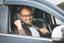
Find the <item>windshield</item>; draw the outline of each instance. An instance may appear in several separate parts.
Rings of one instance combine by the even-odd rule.
[[[57,5],[63,2],[64,2],[64,0],[45,0],[55,5]]]
[[[51,3],[56,6],[57,6],[64,11],[64,0],[45,0]],[[56,19],[56,23],[59,24],[64,24],[63,22],[56,18],[54,19]],[[58,23],[58,21],[59,21],[59,22]]]
[[[57,6],[63,10],[64,10],[64,0],[52,0],[54,1],[50,0],[45,0],[51,3],[56,6]]]

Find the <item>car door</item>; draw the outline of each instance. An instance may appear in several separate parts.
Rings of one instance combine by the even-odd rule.
[[[6,10],[7,14],[6,12],[7,15],[5,16],[9,17],[8,13],[9,14],[7,11],[9,10],[8,5],[9,6],[12,5],[10,6],[15,5],[24,5],[34,7],[42,10],[49,13],[50,14],[56,17],[62,21],[64,22],[64,12],[56,6],[55,6],[50,3],[47,3],[49,2],[42,0],[44,1],[40,0],[5,0],[4,2],[4,6],[8,6],[5,8],[8,8]],[[0,34],[0,42],[5,43],[52,43],[52,39],[48,38],[40,38],[27,36],[22,36],[16,35],[4,34]],[[9,22],[9,19],[7,18],[5,18],[6,22],[3,23],[5,23]],[[10,25],[9,24],[5,24],[6,29],[7,32],[8,27],[7,29],[6,25]],[[3,29],[5,29],[4,27]],[[2,10],[2,12],[3,12],[3,11]],[[2,26],[3,26],[3,25],[2,24]]]

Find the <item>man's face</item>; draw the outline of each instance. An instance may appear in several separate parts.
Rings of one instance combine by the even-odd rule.
[[[22,21],[28,24],[31,24],[32,22],[32,14],[31,16],[32,12],[31,11],[27,9],[23,9],[23,11],[22,9],[20,14],[22,15],[20,17]]]

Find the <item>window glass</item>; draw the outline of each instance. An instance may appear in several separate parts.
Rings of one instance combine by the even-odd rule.
[[[40,9],[38,9],[33,7],[29,7],[29,6],[16,6],[16,5],[15,6],[9,6],[8,8],[9,8],[8,10],[9,10],[8,15],[5,15],[6,16],[8,17],[8,19],[6,18],[6,22],[5,23],[7,23],[7,24],[5,24],[6,26],[5,27],[7,26],[8,23],[8,26],[6,30],[9,34],[24,35],[24,36],[33,36],[33,37],[50,37],[51,38],[52,31],[54,28],[56,26],[57,22],[56,18],[50,14]],[[0,21],[1,23],[2,21]],[[1,28],[2,25],[0,27]],[[3,29],[2,31],[4,31]],[[3,32],[0,32],[3,33]],[[4,15],[2,14],[2,15]],[[24,9],[23,8],[24,8]],[[21,10],[20,10],[21,9]],[[23,9],[23,10],[22,9]],[[1,11],[2,11],[2,10]],[[5,10],[6,11],[6,10]],[[23,12],[23,13],[22,13]],[[6,14],[7,14],[7,13]],[[3,22],[4,22],[4,21]],[[60,22],[60,21],[59,21]],[[3,26],[4,26],[4,25]]]
[[[35,37],[51,37],[51,31],[52,31],[51,25],[53,25],[53,23],[52,23],[51,15],[48,13],[44,11],[41,10],[33,7],[30,7],[30,8],[32,8],[32,14],[31,15],[26,15],[26,13],[23,13],[24,15],[21,15],[21,18],[23,18],[23,19],[20,19],[20,13],[19,12],[21,8],[21,7],[29,7],[29,6],[9,6],[9,12],[11,13],[9,15],[10,16],[9,19],[10,21],[9,21],[9,25],[11,26],[9,27],[9,33],[11,33],[11,34],[17,34],[18,35],[19,34],[19,35],[28,35],[28,36],[35,36]],[[30,17],[33,16],[33,18],[32,18],[32,25],[29,25],[29,23],[27,24],[26,22],[27,22],[28,19]],[[19,29],[20,29],[20,31],[21,31],[21,28],[18,28],[17,25],[19,26],[20,25],[24,26],[22,28],[23,28],[22,32],[19,32]],[[15,23],[17,20],[21,20],[21,22],[16,25]],[[29,8],[27,8],[26,10],[28,9],[29,11],[28,12],[31,11],[31,10],[29,10]],[[23,19],[25,19],[24,21],[22,21]],[[21,13],[22,14],[22,12]],[[24,23],[22,24],[22,23]],[[25,25],[27,25],[25,26]],[[34,26],[32,27],[32,26]],[[26,19],[27,18],[27,19]],[[26,22],[25,22],[26,21]],[[18,24],[19,24],[19,25]],[[21,26],[20,26],[21,27]],[[23,33],[22,32],[23,32]],[[36,35],[35,35],[36,34]]]
[[[57,18],[55,18],[56,22],[56,24],[62,25],[63,23],[64,25],[64,22],[61,21]]]

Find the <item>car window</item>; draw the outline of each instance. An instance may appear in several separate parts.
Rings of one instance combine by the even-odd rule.
[[[56,24],[60,25],[64,24],[64,22],[63,22],[57,18],[55,16]]]
[[[39,35],[39,37],[47,37],[47,38],[51,38],[51,35],[54,28],[54,27],[58,26],[58,24],[56,19],[56,17],[53,16],[47,12],[40,9],[34,7],[30,7],[30,6],[23,6],[22,4],[21,6],[18,5],[18,6],[17,5],[14,5],[14,6],[8,6],[8,14],[7,17],[8,17],[8,20],[6,19],[7,20],[7,24],[5,24],[7,26],[8,23],[8,27],[6,28],[7,34],[16,34],[17,35],[33,36],[33,37],[37,35]],[[32,29],[31,25],[29,25],[23,22],[23,23],[20,23],[23,26],[24,29],[21,31],[22,32],[22,34],[21,33],[19,34],[19,31],[16,25],[15,25],[15,22],[16,20],[22,20],[20,19],[19,11],[21,7],[29,7],[32,8],[32,15],[29,16],[33,16],[33,19],[32,19],[32,26],[34,26]],[[0,24],[1,25],[0,27],[1,29],[3,28],[4,24],[3,24],[3,26]],[[1,23],[3,23],[0,21]],[[36,30],[34,28],[36,28]],[[3,29],[2,31],[4,31]],[[3,32],[0,32],[3,33]],[[36,34],[36,35],[33,35]],[[33,31],[33,30],[35,30]],[[36,31],[34,32],[34,31]],[[25,32],[23,33],[23,32]],[[7,13],[6,13],[7,14]],[[27,21],[26,21],[27,22]],[[19,23],[18,23],[19,24]],[[18,26],[19,26],[19,25]],[[2,26],[2,27],[1,26]],[[21,29],[20,29],[21,30]],[[5,33],[5,32],[4,32]],[[34,34],[33,33],[34,33]]]
[[[40,37],[46,37],[50,38],[51,36],[51,35],[53,28],[53,24],[52,19],[50,14],[46,12],[36,8],[32,7],[31,7],[33,11],[32,10],[33,14],[33,21],[32,22],[34,26],[36,26],[37,29],[39,33]],[[15,21],[20,19],[19,13],[19,9],[24,6],[9,6],[9,13],[10,11],[9,16],[9,27],[8,31],[9,29],[8,33],[11,34],[18,34],[16,35],[20,34],[18,32],[18,30],[15,24],[14,23]],[[42,29],[43,29],[47,32],[49,32],[44,35],[44,33]],[[27,36],[32,36],[30,35],[29,34],[31,33],[29,32],[28,33],[26,31],[27,34],[29,35]],[[29,28],[28,30],[26,28],[25,32],[26,30],[28,31],[31,31]],[[36,34],[38,33],[36,32],[35,32]],[[26,25],[25,27],[27,28]],[[43,33],[42,34],[42,32],[43,32]]]

